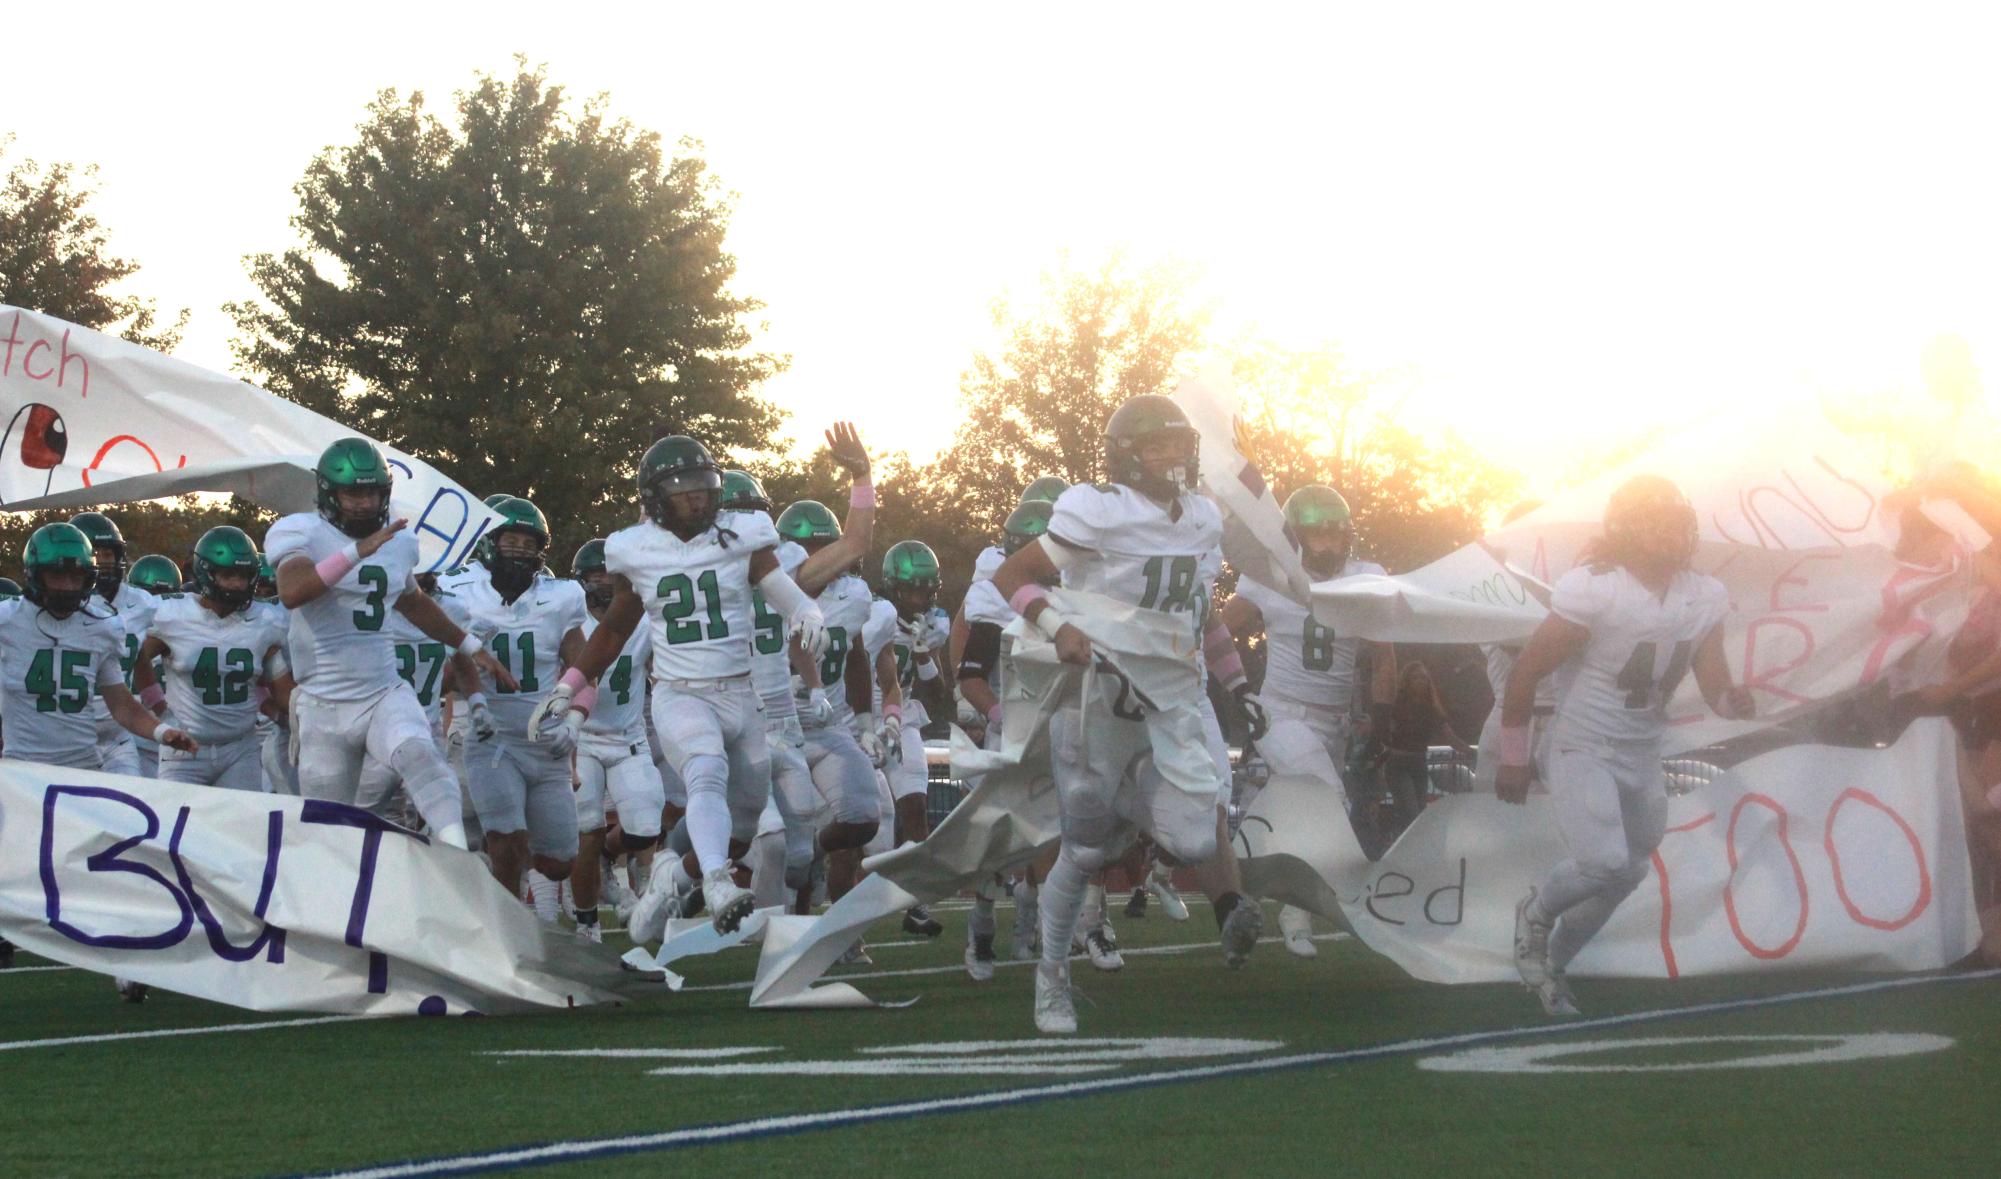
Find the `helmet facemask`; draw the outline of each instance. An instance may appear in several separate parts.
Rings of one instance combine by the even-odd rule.
[[[1345,567],[1352,552],[1353,540],[1353,529],[1346,524],[1327,523],[1315,526],[1292,529],[1300,545],[1300,558],[1307,572],[1317,577],[1326,578],[1338,575]]]
[[[94,591],[95,570],[78,562],[64,561],[52,566],[40,566],[28,571],[27,576],[38,605],[57,619],[65,619],[82,609]],[[52,573],[73,584],[65,587],[52,586],[48,581]]]
[[[1172,500],[1184,491],[1195,491],[1199,473],[1198,438],[1194,430],[1184,426],[1170,426],[1143,435],[1133,443],[1127,461],[1128,483],[1136,489],[1156,500]]]
[[[115,602],[128,570],[124,547],[104,544],[93,546],[94,570],[94,582],[89,592],[93,591],[107,602]]]
[[[721,504],[721,476],[714,468],[689,468],[664,474],[649,487],[646,508],[653,521],[685,541],[704,533],[714,525]]]
[[[935,581],[899,581],[889,586],[889,597],[900,619],[908,621],[926,616],[936,603],[939,587]]]
[[[504,599],[511,602],[530,587],[543,567],[542,552],[546,542],[532,531],[519,527],[508,527],[491,534],[494,538],[493,552],[489,564],[490,581]]]
[[[598,569],[585,573],[580,579],[588,606],[597,610],[607,609],[613,599],[615,588],[613,577],[608,571]]]
[[[362,539],[372,535],[388,525],[390,490],[385,486],[350,486],[334,488],[332,495],[338,519],[334,522],[340,531],[354,539]]]

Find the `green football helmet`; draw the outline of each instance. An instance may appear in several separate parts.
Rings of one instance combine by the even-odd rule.
[[[108,550],[112,555],[108,562],[100,562],[95,580],[96,591],[109,602],[114,599],[129,569],[126,559],[127,543],[117,525],[104,513],[89,511],[74,516],[69,522],[82,531],[89,540],[93,550]]]
[[[589,606],[601,609],[608,607],[613,595],[613,581],[607,570],[604,538],[595,538],[585,542],[573,556],[572,574],[582,586]]]
[[[224,607],[225,615],[243,609],[252,599],[262,572],[267,566],[250,537],[240,529],[225,525],[209,529],[197,542],[193,552],[193,576],[196,592]],[[245,579],[240,586],[222,584],[217,578],[223,575],[241,575]]]
[[[10,578],[0,577],[0,600],[18,599],[23,596],[21,586]]]
[[[656,441],[643,455],[638,476],[639,496],[645,515],[656,524],[687,541],[712,527],[721,506],[722,474],[705,445],[686,435],[672,435]],[[684,513],[678,503],[677,496],[703,492],[692,511]]]
[[[811,551],[842,537],[841,522],[826,505],[814,500],[801,500],[790,505],[781,513],[776,522],[777,531],[781,537],[797,542]]]
[[[1141,394],[1128,399],[1111,415],[1104,432],[1106,479],[1135,489],[1155,499],[1170,500],[1182,492],[1196,490],[1199,480],[1199,439],[1185,413],[1171,399],[1155,394]],[[1163,470],[1150,471],[1140,452],[1143,444],[1162,434],[1169,435],[1180,452]]]
[[[492,552],[491,532],[481,535],[474,543],[470,555],[471,559],[484,567],[490,563]],[[495,509],[499,503],[514,497],[507,493],[493,493],[484,497],[483,503],[490,510]]]
[[[1310,573],[1323,578],[1339,574],[1351,555],[1354,533],[1349,505],[1337,490],[1321,485],[1310,485],[1294,491],[1287,499],[1283,508],[1285,534],[1299,546],[1302,563]]]
[[[758,479],[748,473],[740,470],[729,470],[722,473],[721,496],[721,509],[728,511],[761,511],[769,513],[773,505]]]
[[[278,597],[275,570],[267,556],[259,552],[259,569],[253,590],[253,595],[258,601],[277,601]]]
[[[43,525],[32,533],[24,547],[22,560],[25,578],[24,597],[58,618],[65,618],[82,608],[92,594],[97,573],[92,543],[82,530],[71,524],[58,522]],[[46,584],[47,575],[58,572],[83,574],[83,579],[77,589],[55,589]]]
[[[324,450],[316,465],[317,507],[320,515],[343,533],[358,540],[387,527],[393,474],[382,451],[370,440],[357,437],[338,440]],[[349,514],[341,507],[339,493],[345,490],[362,490],[374,492],[375,506]]]
[[[134,563],[128,575],[127,582],[155,596],[161,596],[180,592],[183,580],[180,568],[172,559],[158,554],[143,556]]]
[[[546,516],[526,498],[509,496],[491,507],[503,519],[486,533],[494,541],[487,564],[493,585],[510,601],[530,586],[544,565],[543,554],[551,540]],[[498,541],[509,534],[522,534],[531,538],[534,548],[531,556],[508,555]]]
[[[1019,502],[1044,501],[1054,503],[1071,485],[1061,477],[1053,475],[1044,475],[1033,480],[1026,486],[1021,494]]]
[[[1008,517],[1004,526],[1003,551],[1010,556],[1046,533],[1053,511],[1053,504],[1043,500],[1034,500],[1022,503]]]
[[[935,552],[926,543],[916,540],[905,540],[893,545],[885,552],[882,562],[882,577],[886,594],[901,616],[907,619],[922,616],[936,601],[940,587],[940,565]]]

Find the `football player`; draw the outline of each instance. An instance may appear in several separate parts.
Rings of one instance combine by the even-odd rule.
[[[1748,718],[1755,712],[1750,691],[1734,683],[1724,655],[1722,622],[1731,605],[1723,583],[1690,567],[1697,543],[1696,515],[1673,482],[1644,474],[1624,482],[1609,498],[1602,537],[1552,589],[1549,615],[1533,633],[1509,676],[1502,704],[1501,760],[1495,791],[1503,801],[1521,805],[1528,794],[1532,718],[1538,684],[1553,673],[1558,679],[1556,710],[1546,740],[1542,773],[1568,853],[1517,906],[1513,958],[1522,979],[1550,1015],[1576,1015],[1577,1007],[1565,974],[1567,965],[1642,880],[1664,833],[1667,799],[1660,749],[1668,702],[1691,667],[1704,699],[1721,717]]]
[[[219,526],[205,532],[195,546],[192,562],[197,595],[171,595],[160,602],[134,665],[134,681],[141,702],[199,741],[199,753],[167,749],[160,752],[159,779],[254,792],[263,790],[262,745],[255,731],[269,683],[284,664],[278,656],[287,622],[277,608],[254,600],[252,592],[260,561],[252,539],[237,527]],[[156,660],[164,668],[164,690],[155,674]]]
[[[155,599],[161,599],[182,593],[183,582],[181,569],[171,558],[151,553],[132,563],[126,578],[127,584],[137,588]],[[134,745],[139,764],[139,775],[146,777],[159,777],[159,747],[155,742],[141,738],[134,738]],[[127,673],[128,686],[137,694],[140,686],[137,676],[139,663],[136,657],[128,662]],[[153,678],[157,682],[159,678],[157,667]],[[154,603],[156,611],[161,603]]]
[[[127,689],[131,688],[133,663],[159,600],[146,591],[125,581],[129,568],[126,557],[127,545],[119,528],[107,515],[94,511],[77,514],[69,523],[81,530],[91,543],[95,573],[94,590],[102,605],[96,612],[112,615],[122,631],[119,657]],[[99,741],[104,744],[103,767],[106,771],[142,776],[145,772],[134,736],[111,717],[104,698],[93,698],[89,712],[98,728]]]
[[[898,755],[887,768],[893,801],[897,844],[928,838],[929,769],[921,731],[936,710],[944,714],[951,701],[938,665],[944,656],[950,622],[935,606],[940,589],[940,566],[935,552],[921,541],[905,540],[887,549],[882,562],[882,578],[887,600],[894,609],[896,626],[891,652],[904,703]],[[943,928],[923,905],[917,905],[905,914],[904,930],[919,936],[937,937]]]
[[[1084,631],[1052,608],[1042,585],[1059,576],[1064,586],[1111,597],[1137,608],[1185,618],[1208,652],[1212,670],[1235,695],[1260,736],[1262,715],[1225,628],[1210,619],[1208,586],[1221,565],[1222,516],[1214,503],[1197,493],[1197,435],[1180,408],[1162,396],[1130,397],[1112,416],[1105,428],[1107,484],[1072,487],[1058,500],[1044,537],[1009,557],[994,575],[995,588],[1073,665],[1092,666],[1094,645]],[[1041,891],[1042,956],[1035,983],[1035,1025],[1044,1033],[1073,1033],[1077,1022],[1069,991],[1067,955],[1088,884],[1133,827],[1147,832],[1166,855],[1193,866],[1218,859],[1225,848],[1222,807],[1228,782],[1226,748],[1217,762],[1220,731],[1198,703],[1175,706],[1156,717],[1133,718],[1117,705],[1115,676],[1099,676],[1079,708],[1058,710],[1050,734],[1063,833],[1061,852]],[[1229,889],[1215,899],[1227,953],[1247,952],[1261,923],[1256,904]],[[1190,660],[1186,697],[1202,699],[1203,666]]]
[[[806,673],[808,707],[802,715],[806,760],[820,795],[832,800],[832,819],[821,828],[818,845],[827,851],[827,884],[829,900],[837,901],[853,887],[863,849],[876,834],[882,819],[875,765],[880,759],[881,744],[875,725],[859,720],[872,712],[873,669],[864,638],[874,599],[865,581],[843,568],[813,597],[825,625],[825,650],[811,663],[794,654],[794,668]],[[841,540],[842,525],[822,503],[806,499],[788,506],[777,519],[777,533],[800,546],[810,556]]]
[[[805,756],[805,738],[793,689],[793,660],[783,618],[766,603],[761,593],[753,593],[757,635],[753,638],[752,680],[761,701],[772,755],[772,794],[784,833],[783,888],[800,894],[810,888],[813,860],[854,845],[856,831],[833,823],[833,811],[823,800]],[[834,579],[865,556],[872,544],[875,497],[867,452],[851,423],[837,423],[826,435],[830,456],[851,476],[849,511],[836,539],[809,556],[795,540],[782,540],[775,551],[781,567],[808,596],[816,596]],[[770,517],[771,503],[760,484],[746,472],[724,472],[723,511],[757,514],[760,526],[776,527]],[[806,677],[808,710],[819,716],[826,710],[815,661],[801,657],[798,666]],[[801,902],[810,907],[810,895]]]
[[[423,632],[401,613],[393,613],[384,623],[392,643],[397,671],[417,696],[437,749],[451,767],[444,735],[444,703],[449,693],[474,694],[479,685],[458,685],[455,677],[456,665],[449,649]],[[410,823],[410,796],[393,769],[370,758],[364,761],[362,785],[357,795],[357,803],[393,821]],[[424,573],[417,576],[418,588],[433,599],[454,624],[471,631],[473,622],[462,598],[443,590],[436,573]],[[484,847],[476,815],[472,812],[462,776],[452,767],[461,789],[460,820],[465,829],[468,848],[476,851]]]
[[[392,473],[379,448],[364,438],[346,438],[329,445],[316,462],[316,511],[282,516],[267,533],[266,551],[275,569],[281,603],[291,612],[287,655],[297,687],[290,699],[301,794],[353,804],[365,755],[394,769],[435,838],[462,849],[466,844],[457,781],[434,744],[421,703],[397,671],[392,644],[384,626],[389,610],[403,613],[425,634],[473,665],[461,664],[459,674],[469,683],[482,671],[512,690],[517,681],[474,636],[451,621],[415,581],[419,550],[403,519],[389,520]]]
[[[23,549],[24,596],[0,601],[0,714],[5,714],[8,758],[110,772],[130,772],[104,763],[106,755],[118,745],[104,742],[90,705],[100,697],[107,715],[127,733],[145,736],[189,754],[200,751],[196,740],[156,718],[130,693],[124,678],[125,619],[113,614],[92,591],[97,574],[91,539],[70,523],[51,523],[34,530]],[[118,994],[135,1003],[146,998],[146,985],[115,978]]]
[[[1267,669],[1259,693],[1271,725],[1256,747],[1274,773],[1311,777],[1327,785],[1347,804],[1339,767],[1346,763],[1362,639],[1340,636],[1314,619],[1308,607],[1245,574],[1221,613],[1232,634],[1242,639],[1263,631]],[[1354,530],[1347,501],[1332,488],[1311,484],[1292,493],[1283,506],[1286,532],[1298,542],[1302,564],[1315,582],[1385,572],[1382,566],[1353,557]],[[1369,695],[1371,715],[1383,715],[1395,693],[1398,677],[1393,645],[1368,642],[1372,657]],[[1279,923],[1287,950],[1298,956],[1312,958],[1318,953],[1312,939],[1309,913],[1287,905],[1280,910]]]
[[[719,527],[721,473],[705,446],[690,437],[675,435],[656,441],[640,461],[638,483],[645,520],[614,533],[606,542],[606,567],[613,580],[613,599],[581,654],[530,719],[529,734],[539,737],[551,722],[579,730],[596,696],[591,688],[611,666],[641,619],[650,620],[652,653],[651,709],[663,745],[687,790],[686,829],[697,865],[704,902],[717,932],[733,933],[755,905],[753,894],[734,880],[732,857],[745,853],[770,791],[770,750],[750,672],[754,587],[788,620],[789,631],[814,655],[825,646],[824,626],[818,609],[780,567],[774,551],[778,534],[741,514]],[[654,870],[647,896],[671,887],[678,897],[687,874],[685,862],[678,869]]]
[[[1487,677],[1494,703],[1483,724],[1477,747],[1474,785],[1477,790],[1493,790],[1498,768],[1502,702],[1505,695],[1507,681],[1522,651],[1522,644],[1482,644]],[[1546,678],[1539,686],[1531,720],[1532,754],[1530,765],[1532,786],[1540,784],[1535,769],[1540,757],[1542,740],[1548,719],[1554,714],[1555,690],[1553,679]],[[1515,505],[1503,519],[1503,525],[1510,524],[1541,506],[1540,501],[1530,500]]]
[[[289,613],[279,601],[275,571],[267,555],[259,553],[259,576],[253,590],[253,598],[271,610],[281,625],[280,659],[286,670],[274,672],[274,685],[284,684],[284,699],[275,690],[270,705],[257,716],[255,732],[260,743],[265,789],[269,792],[293,796],[299,795],[297,768],[290,751],[289,690],[293,683],[289,670]]]
[[[571,879],[578,932],[594,942],[603,940],[598,921],[603,857],[638,856],[660,842],[666,799],[663,783],[649,746],[644,721],[651,632],[647,627],[636,627],[597,684],[597,703],[580,732],[576,755],[577,786],[575,805],[581,845]],[[612,600],[613,581],[605,566],[604,539],[591,539],[573,556],[572,571],[584,594],[588,616],[564,638],[564,662],[573,662],[600,624]],[[620,819],[617,831],[608,833],[607,805]]]
[[[485,534],[492,541],[483,572],[459,578],[455,590],[471,618],[470,630],[491,650],[497,666],[511,672],[516,683],[488,682],[492,697],[477,691],[467,697],[471,741],[466,750],[467,782],[494,876],[509,891],[519,891],[524,870],[531,865],[543,878],[535,881],[537,914],[553,921],[557,910],[556,885],[568,877],[579,850],[578,808],[572,789],[571,761],[580,732],[560,725],[543,732],[531,731],[528,721],[562,674],[565,641],[588,617],[583,589],[577,582],[544,577],[544,555],[552,538],[545,515],[528,499],[510,496],[491,508],[503,518]]]

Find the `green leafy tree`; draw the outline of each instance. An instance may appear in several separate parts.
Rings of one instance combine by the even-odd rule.
[[[692,434],[721,451],[767,447],[780,415],[751,392],[784,361],[753,349],[745,318],[762,305],[729,290],[736,263],[724,244],[731,204],[689,140],[668,160],[657,135],[608,115],[603,95],[578,105],[523,61],[511,79],[483,75],[457,98],[452,126],[430,112],[421,93],[382,92],[370,106],[355,143],[321,152],[297,186],[299,247],[247,260],[260,300],[232,304],[238,358],[275,392],[434,462],[473,491],[525,494],[545,510],[563,542],[630,522],[634,466],[648,444],[670,431]]]
[[[165,352],[176,347],[190,314],[183,308],[171,324],[160,324],[155,301],[133,294],[112,294],[110,289],[139,272],[139,263],[111,254],[107,232],[88,207],[95,196],[96,167],[56,163],[45,168],[33,160],[23,160],[9,167],[0,183],[0,302],[48,314],[80,325],[117,334],[136,343]],[[0,137],[0,160],[4,158],[13,136]]]
[[[190,553],[196,540],[209,528],[225,524],[240,527],[260,542],[276,515],[240,498],[190,495],[160,500],[104,505],[95,509],[107,513],[119,526],[128,543],[128,560],[133,561],[146,554],[161,554],[173,559],[188,575]],[[0,513],[0,571],[18,582],[22,577],[20,561],[27,537],[41,524],[68,520],[83,509],[64,509],[19,513]]]

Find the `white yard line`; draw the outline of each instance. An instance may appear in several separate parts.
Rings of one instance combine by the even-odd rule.
[[[0,1051],[6,1051],[118,1042],[134,1040],[255,1031],[280,1028],[312,1026],[378,1017],[351,1015],[336,1015],[286,1020],[203,1026],[27,1040],[0,1043]],[[103,997],[106,1005],[111,1005],[112,1001],[108,995]]]
[[[1696,1016],[1725,1014],[1816,999],[1839,998],[1907,988],[2001,977],[2001,969],[1889,980],[1746,999],[1722,1001],[1590,1019],[1542,1023],[1498,1030],[1402,1040],[1362,1047],[1001,1090],[959,1096],[747,1120],[647,1134],[552,1143],[530,1147],[406,1162],[324,1174],[342,1179],[402,1179],[406,1177],[463,1174],[525,1166],[562,1163],[916,1117],[981,1110],[1055,1099],[1068,1099],[1141,1088],[1426,1053],[1501,1041],[1529,1039]]]

